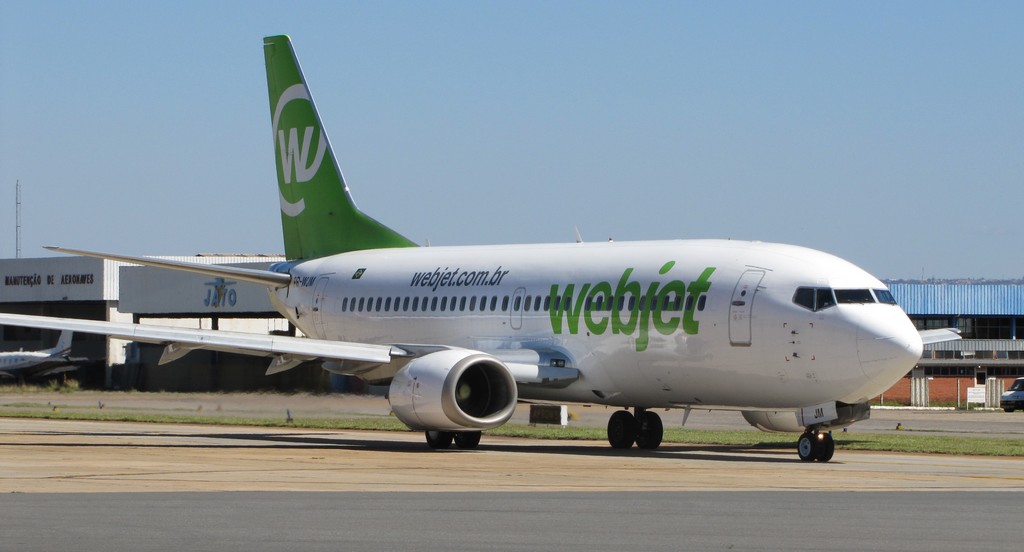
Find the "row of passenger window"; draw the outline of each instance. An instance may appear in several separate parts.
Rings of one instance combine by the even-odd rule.
[[[390,298],[374,297],[367,298],[361,297],[343,298],[341,311],[346,312],[402,312],[466,310],[467,305],[470,311],[497,311],[499,296],[481,296],[478,303],[476,296],[468,298],[468,305],[466,297],[422,297],[418,297]],[[501,306],[501,311],[508,311],[510,297],[503,296]]]
[[[574,309],[573,295],[556,296],[553,302],[551,296],[530,295],[511,297],[507,296],[435,297],[350,297],[343,298],[341,308],[342,312],[443,312],[448,311],[493,312],[497,311],[508,312],[511,303],[513,312],[523,311],[548,312],[554,307],[561,310],[570,311]],[[610,311],[614,309],[620,311],[646,310],[648,298],[632,296],[606,297],[600,294],[595,297],[587,297],[583,306],[584,311]],[[693,310],[695,301],[693,295],[687,295],[685,301],[677,294],[672,294],[659,301],[652,301],[651,310],[658,311],[672,311]],[[702,294],[696,301],[697,311],[704,311],[706,303],[706,295]]]
[[[812,311],[819,311],[838,304],[858,304],[873,303],[896,304],[894,297],[887,289],[837,289],[818,287],[801,287],[796,290],[793,298],[793,302]]]

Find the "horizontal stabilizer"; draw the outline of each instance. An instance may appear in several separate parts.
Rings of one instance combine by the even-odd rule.
[[[951,328],[942,328],[944,329],[921,330],[919,331],[923,344],[928,345],[928,344],[959,340],[962,339],[959,330]]]
[[[213,265],[158,259],[147,257],[138,257],[94,252],[50,246],[45,249],[57,252],[136,264],[226,278],[273,287],[280,287],[287,286],[292,278],[287,274],[270,271],[221,265]]]

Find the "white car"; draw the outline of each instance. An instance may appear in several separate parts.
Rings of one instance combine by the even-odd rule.
[[[1001,406],[1005,412],[1012,412],[1016,409],[1020,409],[1024,410],[1024,377],[1015,379],[1008,390],[1001,395]]]

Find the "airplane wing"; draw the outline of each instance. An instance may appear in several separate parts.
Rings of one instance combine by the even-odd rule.
[[[212,330],[167,327],[137,324],[0,313],[0,324],[63,330],[105,335],[119,339],[164,345],[165,349],[159,363],[163,364],[180,358],[192,350],[202,349],[274,358],[265,375],[271,375],[291,369],[306,361],[315,360],[332,361],[333,371],[355,375],[374,381],[388,381],[408,360],[451,347],[424,345],[382,345]],[[503,361],[519,384],[555,387],[563,387],[579,378],[579,371],[575,368],[552,366],[543,355],[533,351],[520,350],[515,352],[500,352],[489,353]]]
[[[390,363],[392,356],[407,356],[403,350],[387,345],[375,345],[284,336],[266,335],[210,330],[164,327],[136,324],[9,314],[0,314],[0,324],[50,329],[67,329],[84,333],[100,334],[121,339],[166,345],[160,363],[174,361],[196,348],[251,355],[270,357],[274,359],[268,369],[268,375],[287,370],[307,360],[319,359],[348,360],[371,363]]]
[[[33,372],[31,377],[44,377],[78,370],[80,363],[70,362],[69,363],[52,367],[41,371]]]
[[[33,364],[21,366],[13,369],[0,370],[0,377],[15,378],[23,377],[28,378],[33,378],[42,377],[77,370],[81,363],[88,361],[88,359],[83,357],[54,357],[54,358],[37,362]]]
[[[942,328],[944,329],[921,330],[919,331],[923,344],[927,345],[928,344],[950,341],[960,340],[961,336],[959,330],[951,328]]]

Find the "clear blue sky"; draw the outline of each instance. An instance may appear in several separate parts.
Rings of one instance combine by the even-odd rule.
[[[365,211],[416,241],[440,245],[571,241],[576,224],[586,241],[726,237],[800,244],[834,253],[882,277],[1024,277],[1024,2],[657,2],[86,2],[2,1],[0,5],[0,257],[14,257],[15,180],[23,183],[23,256],[49,256],[40,246],[51,244],[133,254],[282,251],[262,45],[263,35],[290,34],[355,197]]]

